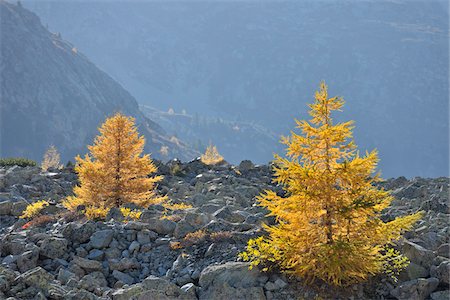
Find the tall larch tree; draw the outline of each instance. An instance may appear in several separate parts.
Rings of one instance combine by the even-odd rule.
[[[106,208],[119,207],[127,203],[132,203],[144,207],[154,203],[162,202],[165,198],[157,195],[155,191],[156,183],[161,180],[162,176],[148,176],[158,170],[148,154],[141,155],[144,148],[145,141],[144,137],[139,135],[133,118],[119,113],[107,119],[99,129],[100,135],[96,137],[94,145],[88,147],[90,153],[83,158],[76,157],[77,164],[74,170],[78,173],[80,185],[74,188],[75,197],[68,200],[74,203],[89,206]]]
[[[319,279],[335,285],[344,285],[364,280],[370,276],[384,271],[391,273],[397,268],[404,267],[407,259],[388,245],[400,238],[403,230],[410,229],[421,216],[420,212],[385,223],[380,219],[381,211],[390,205],[393,199],[388,192],[379,188],[374,184],[381,179],[376,171],[378,157],[375,150],[360,157],[352,137],[353,121],[334,124],[331,115],[332,111],[340,111],[345,101],[340,97],[328,97],[327,86],[322,82],[316,94],[314,103],[310,105],[311,121],[295,121],[302,134],[292,132],[290,137],[283,137],[282,142],[287,145],[286,157],[275,156],[274,182],[282,185],[287,195],[281,196],[272,191],[267,191],[257,199],[261,205],[268,209],[271,215],[276,217],[277,225],[265,226],[269,236],[250,240],[246,251],[241,253],[241,257],[252,262],[252,267],[261,263],[269,266],[274,264],[284,271],[308,279]]]

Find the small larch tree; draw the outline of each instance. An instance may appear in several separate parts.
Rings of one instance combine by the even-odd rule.
[[[75,196],[66,200],[65,206],[73,209],[80,205],[92,208],[93,215],[100,215],[99,209],[108,209],[114,207],[119,207],[130,202],[145,208],[150,204],[163,202],[165,198],[157,195],[155,189],[157,182],[161,180],[162,176],[149,176],[158,170],[148,154],[141,155],[144,148],[145,141],[144,137],[139,135],[133,118],[119,113],[108,119],[99,129],[100,135],[96,137],[94,145],[88,147],[90,153],[83,158],[76,157],[77,164],[74,170],[78,173],[80,185],[74,188]]]
[[[393,199],[388,192],[377,187],[374,183],[380,180],[376,170],[378,159],[376,150],[360,156],[352,139],[353,121],[334,124],[330,112],[341,110],[345,101],[340,97],[328,97],[327,86],[322,82],[319,90],[315,95],[315,101],[310,106],[311,121],[295,121],[302,134],[292,132],[290,137],[284,137],[282,142],[287,145],[286,157],[275,155],[274,181],[284,187],[285,195],[281,196],[272,191],[267,191],[258,198],[260,205],[266,207],[276,219],[276,225],[265,226],[268,236],[250,240],[246,251],[240,254],[244,260],[251,260],[251,267],[260,264],[266,265],[264,270],[275,264],[283,271],[308,279],[319,279],[335,285],[344,285],[358,282],[383,271],[393,275],[406,265],[408,260],[390,246],[395,240],[399,239],[403,230],[411,228],[420,217],[421,213],[400,217],[386,223],[380,219],[381,211],[389,206]]]
[[[224,160],[223,156],[218,153],[217,147],[211,144],[210,144],[205,151],[205,153],[201,155],[201,160],[204,164],[209,165],[215,165],[223,162]]]
[[[58,169],[63,167],[60,163],[60,155],[57,149],[54,145],[51,145],[45,153],[41,165],[41,170],[46,171],[50,168],[56,168]]]

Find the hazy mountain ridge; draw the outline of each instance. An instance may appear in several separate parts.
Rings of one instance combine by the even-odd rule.
[[[272,130],[278,135],[287,134],[295,125],[293,118],[308,118],[306,103],[311,101],[320,80],[325,79],[330,86],[330,93],[344,96],[348,102],[339,120],[355,119],[356,123],[355,138],[362,149],[379,148],[381,159],[381,168],[386,176],[435,176],[448,174],[448,16],[447,3],[440,1],[356,1],[322,2],[311,1],[289,2],[235,2],[181,3],[139,2],[133,3],[105,2],[85,3],[66,1],[58,2],[26,1],[26,5],[40,14],[53,30],[62,32],[88,53],[90,57],[134,94],[140,103],[150,105],[164,111],[171,107],[178,111],[186,109],[188,113],[254,122]],[[266,148],[264,158],[242,156],[262,163],[270,160],[278,142]]]
[[[255,122],[232,120],[205,115],[201,115],[197,113],[192,115],[186,112],[176,112],[172,109],[167,112],[161,111],[147,105],[140,105],[140,108],[146,116],[158,123],[165,129],[167,133],[178,138],[188,143],[190,147],[202,153],[203,153],[210,142],[217,146],[220,153],[224,156],[227,161],[237,162],[243,157],[251,157],[257,161],[263,161],[267,156],[267,149],[271,149],[275,152],[279,152],[283,150],[283,145],[279,144],[275,149],[274,144],[279,141],[280,137],[273,131]]]
[[[118,111],[135,117],[140,131],[147,139],[147,150],[156,153],[162,145],[169,145],[174,156],[190,159],[197,154],[180,143],[175,144],[169,140],[162,128],[142,114],[135,99],[115,81],[92,63],[71,44],[61,38],[59,34],[52,34],[42,26],[38,17],[33,13],[16,5],[0,1],[1,23],[1,74],[0,78],[2,103],[1,104],[1,156],[23,156],[40,160],[47,147],[54,143],[61,152],[63,160],[73,159],[74,155],[85,153],[87,144],[92,143],[93,137],[97,132],[97,128],[106,117]]]

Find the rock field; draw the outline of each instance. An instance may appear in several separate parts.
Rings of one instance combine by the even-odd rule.
[[[421,210],[426,212],[423,218],[398,246],[411,259],[411,264],[401,275],[397,284],[381,277],[372,278],[369,282],[340,289],[332,289],[321,283],[306,284],[299,279],[291,278],[277,272],[263,273],[256,269],[248,270],[248,263],[238,261],[237,254],[245,248],[247,239],[263,234],[261,223],[274,223],[274,219],[266,216],[267,211],[255,205],[255,198],[262,190],[271,189],[283,194],[281,187],[272,184],[271,167],[266,165],[256,166],[245,160],[238,166],[225,165],[213,167],[206,166],[197,160],[185,163],[173,159],[167,163],[158,162],[159,172],[165,176],[158,188],[161,194],[167,194],[173,203],[185,203],[194,206],[186,210],[168,211],[158,204],[145,209],[138,221],[123,222],[119,210],[111,210],[105,222],[89,221],[63,209],[59,201],[72,193],[72,187],[77,184],[77,177],[71,167],[44,173],[37,167],[12,167],[0,169],[0,299],[187,299],[321,299],[375,299],[427,299],[440,300],[449,299],[449,178],[414,178],[410,180],[403,177],[383,181],[380,185],[390,190],[395,197],[391,207],[384,212],[383,219],[389,220],[397,216]],[[26,220],[19,218],[27,204],[44,199],[52,203],[43,210],[49,217],[29,226]]]

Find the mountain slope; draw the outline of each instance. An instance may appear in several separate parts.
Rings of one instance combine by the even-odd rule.
[[[145,117],[140,111],[136,100],[116,82],[92,63],[72,45],[64,40],[57,34],[50,33],[42,26],[38,17],[33,13],[19,6],[0,1],[1,31],[0,79],[1,95],[1,156],[24,156],[40,160],[48,145],[54,144],[60,151],[64,160],[72,159],[74,155],[85,152],[87,144],[91,143],[98,127],[105,118],[118,111],[136,117],[140,132],[147,137],[146,150],[156,153],[162,145],[169,145],[172,155],[188,159],[196,155],[180,143],[174,144],[166,137],[162,128]]]
[[[39,14],[52,30],[60,32],[85,51],[99,65],[134,94],[139,102],[166,111],[171,107],[178,111],[185,109],[190,113],[253,122],[270,129],[278,135],[287,134],[295,125],[293,118],[308,118],[306,103],[311,102],[320,80],[326,80],[330,87],[330,93],[344,96],[347,102],[340,120],[356,120],[355,139],[362,149],[379,148],[383,176],[436,176],[448,174],[448,37],[448,1],[242,1],[163,2],[159,1],[120,2],[116,1],[24,1],[25,5]],[[265,151],[265,156],[256,162],[269,161],[278,142],[274,141]],[[247,142],[254,151],[238,152],[241,158],[255,159],[251,154],[259,149]]]
[[[274,152],[280,152],[284,149],[281,144],[278,144],[279,136],[272,131],[254,122],[232,120],[206,115],[194,114],[190,114],[184,111],[178,113],[172,110],[165,112],[146,105],[140,105],[141,111],[147,116],[162,126],[168,133],[179,138],[184,141],[188,142],[191,147],[203,153],[209,143],[213,143],[228,162],[240,162],[243,157],[250,157],[255,161],[264,161],[267,157],[267,150],[270,149]]]

